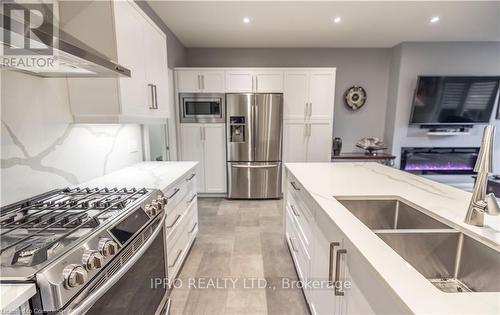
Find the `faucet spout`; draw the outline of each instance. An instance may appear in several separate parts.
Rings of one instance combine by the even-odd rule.
[[[473,171],[477,172],[477,176],[472,196],[464,222],[471,225],[482,226],[484,225],[484,214],[495,215],[500,215],[500,207],[494,195],[490,194],[486,195],[489,173],[491,173],[493,168],[493,147],[494,143],[495,127],[491,125],[487,125],[484,130],[480,151]]]

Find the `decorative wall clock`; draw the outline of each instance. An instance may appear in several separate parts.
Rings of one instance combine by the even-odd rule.
[[[344,101],[347,107],[351,110],[355,111],[362,107],[365,103],[367,98],[367,94],[364,88],[360,86],[353,86],[349,88],[348,88],[344,94]]]

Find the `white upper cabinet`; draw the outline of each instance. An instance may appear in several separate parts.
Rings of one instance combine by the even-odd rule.
[[[132,122],[137,123],[156,121],[162,121],[170,116],[168,105],[169,98],[168,79],[167,49],[166,36],[133,1],[115,1],[106,3],[92,2],[89,6],[99,6],[100,18],[95,18],[95,10],[87,10],[78,11],[83,15],[87,14],[88,18],[81,18],[81,21],[90,21],[102,24],[104,29],[112,20],[113,33],[105,31],[95,34],[96,39],[90,38],[86,44],[99,50],[99,45],[103,43],[113,46],[115,56],[109,56],[110,59],[117,59],[118,63],[131,70],[131,77],[90,79],[84,78],[67,78],[71,109],[76,122],[101,123]],[[77,38],[85,38],[85,25],[71,25],[71,34]],[[107,15],[108,19],[102,18]]]
[[[279,70],[265,70],[243,69],[241,70],[226,70],[226,92],[231,93],[253,93],[251,92],[260,93],[283,93],[283,71]]]
[[[285,71],[284,87],[285,119],[289,120],[312,121],[329,121],[333,119],[335,82],[335,69],[326,69],[324,70],[295,70]]]
[[[225,93],[225,76],[224,71],[214,70],[176,70],[177,80],[177,88],[178,92],[183,93]]]

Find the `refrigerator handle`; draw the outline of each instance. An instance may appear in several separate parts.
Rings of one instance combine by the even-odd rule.
[[[236,168],[261,168],[259,169],[266,168],[274,168],[279,166],[279,164],[273,164],[259,165],[255,165],[237,164],[232,164],[231,167]]]

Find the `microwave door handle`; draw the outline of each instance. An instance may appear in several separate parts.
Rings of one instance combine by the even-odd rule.
[[[165,216],[164,214],[158,226],[154,231],[150,237],[138,251],[114,274],[104,282],[102,286],[97,289],[88,296],[81,302],[74,307],[70,309],[65,311],[65,314],[76,315],[84,314],[117,282],[121,279],[121,277],[127,273],[149,248],[160,232],[163,228]]]

